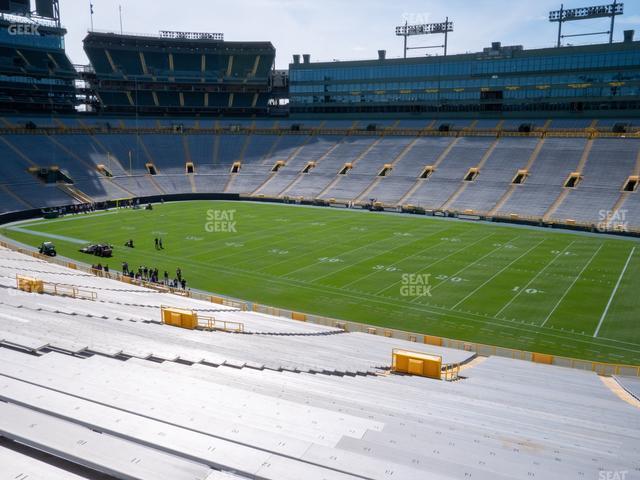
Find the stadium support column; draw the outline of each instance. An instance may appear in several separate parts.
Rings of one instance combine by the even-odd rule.
[[[609,44],[613,44],[613,40],[615,21],[615,14],[616,10],[617,0],[614,0],[613,5],[611,19],[611,23],[609,35]]]
[[[563,13],[564,9],[563,4],[561,4],[560,11],[558,32],[557,47],[558,48],[562,47],[561,46],[562,31],[563,17]]]
[[[404,59],[408,58],[407,57],[407,49],[408,35],[405,34],[404,37]],[[408,25],[408,21],[404,23],[406,28]]]
[[[445,58],[447,56],[448,38],[448,29],[449,28],[445,27],[444,38],[444,54]],[[448,16],[447,16],[445,21],[445,25],[448,25]]]

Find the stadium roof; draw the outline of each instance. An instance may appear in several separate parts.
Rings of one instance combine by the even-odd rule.
[[[494,47],[487,48],[480,52],[476,52],[443,56],[426,56],[405,58],[393,58],[343,61],[337,60],[327,62],[291,63],[289,68],[312,68],[360,66],[378,65],[382,64],[389,65],[406,65],[432,63],[438,63],[494,59],[552,56],[559,56],[571,54],[602,52],[604,54],[615,51],[636,51],[640,46],[640,40],[630,42],[621,42],[610,44],[606,43],[580,46],[569,46],[558,48],[524,49],[519,46],[502,46],[497,42]]]
[[[174,48],[178,49],[189,48],[204,48],[208,50],[230,50],[239,49],[264,50],[270,53],[275,53],[275,48],[271,42],[253,42],[231,41],[224,41],[208,38],[193,39],[191,38],[168,38],[157,35],[133,34],[120,34],[109,32],[92,31],[88,33],[84,40],[85,46],[98,46],[103,45],[118,46],[124,48],[128,47],[143,48]]]

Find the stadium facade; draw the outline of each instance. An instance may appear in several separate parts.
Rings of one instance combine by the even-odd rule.
[[[0,479],[327,480],[575,480],[639,478],[640,456],[640,331],[637,323],[640,221],[640,49],[630,33],[618,44],[533,50],[495,45],[478,54],[333,63],[294,62],[288,70],[274,71],[275,48],[268,42],[225,42],[221,34],[166,32],[153,36],[90,32],[83,43],[91,66],[75,66],[67,59],[57,0],[0,0]],[[413,214],[398,216],[357,213],[356,209]],[[494,222],[523,224],[533,228],[495,228]],[[551,231],[557,228],[580,230],[582,235]],[[183,271],[190,285],[176,288]]]
[[[640,42],[633,41],[633,31],[625,32],[625,41],[620,43],[526,50],[519,46],[503,46],[498,42],[478,53],[401,59],[386,59],[382,50],[378,60],[310,63],[307,58],[301,63],[297,57],[290,66],[290,102],[292,114],[393,114],[500,115],[513,116],[585,114],[595,116],[638,114],[640,109]]]
[[[11,2],[0,2],[0,110],[11,112],[58,113],[75,113],[76,99],[75,80],[78,74],[64,51],[64,38],[66,31],[60,24],[56,0],[38,1],[36,11],[30,12],[29,1]]]
[[[163,32],[158,36],[139,36],[92,32],[84,39],[84,48],[91,62],[93,72],[86,76],[97,101],[94,106],[102,112],[170,114],[212,114],[243,115],[266,114],[270,88],[270,77],[275,57],[275,49],[270,42],[225,42],[221,34],[201,34],[174,32]]]

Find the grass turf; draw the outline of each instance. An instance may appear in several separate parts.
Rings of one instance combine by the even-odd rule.
[[[0,230],[6,236],[34,246],[52,238],[62,255],[92,264],[98,259],[79,253],[79,240],[115,244],[114,258],[108,261],[113,271],[125,260],[133,267],[143,264],[173,273],[180,266],[191,287],[279,307],[392,328],[519,349],[613,363],[640,364],[640,323],[636,314],[639,308],[640,258],[637,241],[518,227],[352,211],[237,202],[188,202],[159,205],[152,211],[114,210],[103,214],[71,216],[56,220],[40,220],[21,224],[19,230],[4,228]],[[154,237],[163,237],[165,250],[155,251]],[[137,245],[133,251],[122,246],[131,237]]]

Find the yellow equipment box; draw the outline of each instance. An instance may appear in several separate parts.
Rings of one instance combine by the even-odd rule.
[[[161,309],[162,323],[173,326],[192,330],[197,328],[198,324],[198,316],[196,311],[173,308],[163,307]]]
[[[291,312],[291,318],[294,320],[306,322],[307,320],[307,316],[304,314],[296,312]]]
[[[21,276],[17,276],[17,286],[19,290],[31,293],[44,293],[44,281],[40,280],[31,277]]]
[[[397,349],[393,349],[392,370],[396,372],[403,373],[437,379],[441,379],[442,363],[442,357],[423,353]]]

